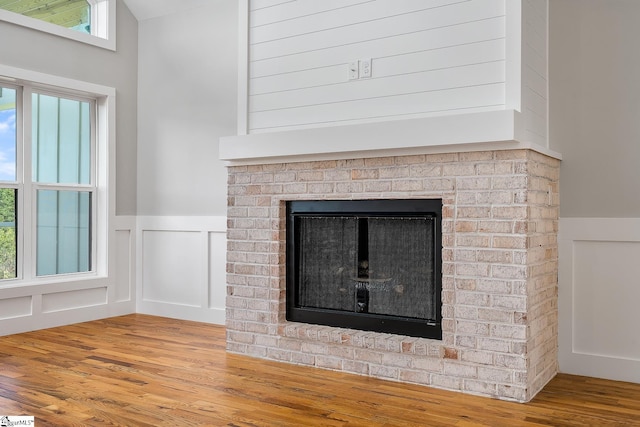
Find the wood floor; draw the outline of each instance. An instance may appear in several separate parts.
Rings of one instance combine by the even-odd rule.
[[[310,368],[253,359],[225,353],[224,327],[142,315],[126,316],[0,338],[0,415],[31,415],[36,417],[36,427],[51,426],[369,426],[640,426],[640,385],[559,374],[531,403],[521,404]]]

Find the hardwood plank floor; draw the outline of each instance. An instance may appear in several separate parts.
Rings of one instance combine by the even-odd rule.
[[[254,359],[225,353],[225,329],[219,326],[141,315],[120,317],[4,337],[0,337],[0,415],[34,415],[38,426],[353,426],[640,426],[640,385],[559,374],[531,403],[521,404],[317,369]]]

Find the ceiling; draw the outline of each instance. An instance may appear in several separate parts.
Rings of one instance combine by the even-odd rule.
[[[171,14],[176,12],[194,8],[209,4],[215,0],[123,0],[129,9],[138,21],[154,18]]]

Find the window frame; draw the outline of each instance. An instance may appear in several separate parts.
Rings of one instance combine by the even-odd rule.
[[[116,51],[116,0],[88,0],[92,8],[91,16],[92,34],[87,34],[34,18],[22,15],[21,14],[0,9],[0,20],[54,35],[110,50]]]
[[[98,143],[96,135],[97,129],[97,103],[95,97],[87,97],[55,89],[36,89],[32,86],[26,84],[22,86],[24,110],[31,113],[23,118],[24,136],[22,147],[23,159],[32,159],[22,163],[25,167],[23,176],[30,179],[24,179],[22,185],[30,187],[29,192],[25,190],[24,195],[30,195],[30,211],[25,209],[25,213],[31,212],[31,226],[24,231],[30,234],[30,246],[24,245],[25,249],[30,247],[32,253],[30,259],[35,260],[27,267],[31,270],[29,276],[34,278],[43,277],[58,277],[66,274],[75,275],[92,273],[97,262],[96,255],[97,249],[94,237],[96,224],[98,220],[96,212],[95,202],[97,190],[96,182],[97,160],[96,152]],[[32,102],[34,93],[57,98],[89,103],[90,112],[90,182],[86,184],[40,182],[33,177],[33,135],[31,135],[33,115],[33,107]],[[90,268],[88,272],[59,273],[44,275],[37,274],[38,202],[38,191],[62,191],[87,192],[91,194],[90,223],[90,257],[89,262]],[[29,259],[25,255],[24,259]]]
[[[18,141],[16,149],[16,182],[3,182],[2,188],[14,188],[18,189],[17,214],[17,253],[16,278],[0,280],[0,289],[50,283],[107,280],[113,276],[113,247],[110,243],[113,239],[113,226],[115,215],[115,88],[0,65],[0,83],[6,87],[19,88],[16,97],[16,128]],[[31,96],[34,91],[43,94],[92,102],[92,149],[91,158],[93,171],[90,184],[64,185],[38,183],[33,181],[31,163]],[[92,191],[91,216],[91,267],[89,272],[64,273],[36,276],[37,227],[36,218],[36,201],[38,189]],[[29,113],[22,114],[18,108]]]
[[[15,90],[15,104],[16,116],[15,120],[16,134],[16,148],[15,181],[0,181],[0,188],[7,189],[14,189],[16,193],[15,207],[16,205],[15,220],[16,258],[16,277],[12,279],[0,279],[0,288],[6,283],[13,283],[23,279],[23,269],[22,265],[24,257],[22,253],[24,246],[24,231],[31,221],[30,215],[27,215],[26,221],[19,221],[21,209],[24,209],[24,186],[21,178],[24,162],[23,144],[19,143],[24,139],[23,128],[23,117],[18,112],[24,109],[23,100],[23,86],[10,82],[5,82],[0,77],[0,84],[4,88],[9,88]]]

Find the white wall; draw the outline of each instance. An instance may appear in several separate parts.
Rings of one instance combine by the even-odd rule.
[[[521,49],[522,55],[522,111],[524,119],[524,126],[525,140],[531,141],[539,145],[548,146],[548,20],[548,1],[527,0],[522,2],[522,13],[523,17]]]
[[[552,149],[562,152],[561,179],[561,216],[559,228],[559,324],[559,359],[561,372],[640,382],[640,336],[637,330],[640,320],[637,303],[640,299],[640,272],[638,268],[640,256],[640,194],[637,186],[640,181],[640,122],[637,118],[640,114],[640,52],[636,47],[640,34],[637,18],[640,14],[640,3],[635,0],[555,0],[550,2],[550,141]]]
[[[218,159],[218,141],[221,136],[236,133],[238,8],[235,0],[213,0],[197,7],[143,20],[139,24],[138,212],[135,250],[137,312],[214,323],[224,323],[226,288],[225,266],[226,254],[226,191],[227,173],[224,163]]]
[[[226,215],[226,169],[217,156],[219,137],[236,133],[237,32],[237,2],[232,0],[214,0],[203,6],[139,22],[139,77],[138,170],[138,215],[158,216]]]
[[[640,3],[636,0],[559,0],[550,2],[550,46],[551,138],[552,148],[563,153],[561,176],[562,194],[561,217],[640,217],[640,198],[638,193],[640,150],[640,122],[638,118],[640,111],[640,51],[637,47],[640,31],[637,18],[640,14]]]

